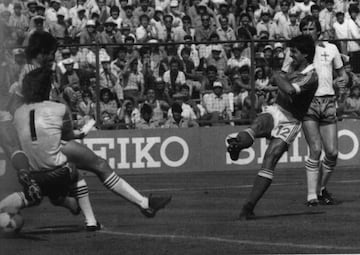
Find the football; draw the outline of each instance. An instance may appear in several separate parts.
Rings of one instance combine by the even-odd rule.
[[[17,233],[20,231],[24,224],[24,220],[19,211],[12,209],[8,209],[0,213],[0,232],[5,233]]]

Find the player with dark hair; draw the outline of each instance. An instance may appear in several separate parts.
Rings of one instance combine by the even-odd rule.
[[[251,192],[240,214],[240,220],[246,220],[254,217],[253,211],[256,205],[271,184],[273,177],[275,166],[280,158],[299,133],[301,129],[301,121],[306,113],[317,88],[318,83],[316,73],[312,64],[315,51],[315,47],[314,42],[310,36],[301,35],[293,38],[289,43],[291,50],[291,56],[294,61],[294,72],[286,76],[278,72],[274,73],[272,79],[274,84],[278,86],[279,92],[274,105],[266,107],[263,113],[258,116],[253,122],[249,128],[238,133],[237,137],[227,139],[228,145],[228,151],[232,160],[237,160],[242,149],[250,147],[254,142],[255,138],[265,137],[269,138],[270,142],[265,153],[261,169],[256,178]]]
[[[337,86],[343,87],[347,84],[348,78],[344,68],[340,53],[335,45],[330,43],[317,41],[321,33],[321,26],[318,20],[311,16],[307,16],[300,21],[300,31],[304,34],[310,35],[315,40],[316,46],[314,61],[314,65],[319,78],[319,85],[312,102],[306,115],[303,120],[303,130],[305,137],[310,149],[310,154],[305,164],[307,176],[307,207],[315,206],[320,203],[324,205],[331,205],[336,203],[326,188],[329,179],[336,165],[338,152],[337,122],[336,111],[336,100],[335,91],[333,85],[333,70],[335,69],[337,76]],[[289,57],[284,63],[282,71],[290,73],[292,68],[291,61]],[[320,161],[322,149],[326,152],[324,158]]]

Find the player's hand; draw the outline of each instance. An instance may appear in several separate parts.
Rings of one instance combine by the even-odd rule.
[[[34,179],[31,178],[29,171],[23,169],[18,171],[18,178],[21,185],[23,186],[26,198],[31,202],[35,204],[40,204],[43,198],[41,190],[39,186]]]

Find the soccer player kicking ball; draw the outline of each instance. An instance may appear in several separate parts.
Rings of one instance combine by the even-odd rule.
[[[275,167],[278,161],[301,130],[301,122],[308,109],[316,90],[318,86],[318,79],[313,65],[312,65],[315,52],[315,47],[313,39],[309,36],[301,35],[291,39],[289,44],[295,68],[293,73],[286,75],[279,73],[274,73],[272,79],[272,83],[278,86],[279,92],[275,104],[266,108],[253,122],[249,128],[238,133],[237,138],[228,138],[228,151],[232,160],[237,160],[242,149],[250,147],[254,142],[255,138],[265,137],[269,138],[270,142],[265,153],[261,169],[256,178],[251,192],[239,216],[240,220],[245,220],[250,219],[255,216],[253,211],[256,205],[271,184],[273,177]]]

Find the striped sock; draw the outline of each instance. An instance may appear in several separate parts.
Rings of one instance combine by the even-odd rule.
[[[321,187],[320,185],[322,191],[326,186],[336,165],[336,159],[329,159],[325,154],[325,156],[322,162],[322,172]]]
[[[307,200],[309,201],[315,199],[317,199],[317,190],[319,174],[319,160],[308,158],[308,159],[305,163],[306,172],[307,180]]]
[[[258,172],[258,176],[272,180],[274,175],[274,171],[270,169],[267,169],[263,168]]]
[[[114,171],[104,182],[105,187],[107,188],[116,194],[121,196],[128,200],[129,201],[141,207],[142,208],[147,208],[149,207],[148,198],[144,197],[131,186],[123,179],[118,176]]]
[[[85,218],[85,222],[87,226],[92,226],[97,224],[97,220],[96,219],[90,202],[87,183],[86,183],[84,179],[80,179],[74,186],[71,192],[75,197],[78,201],[78,203],[83,213]]]

